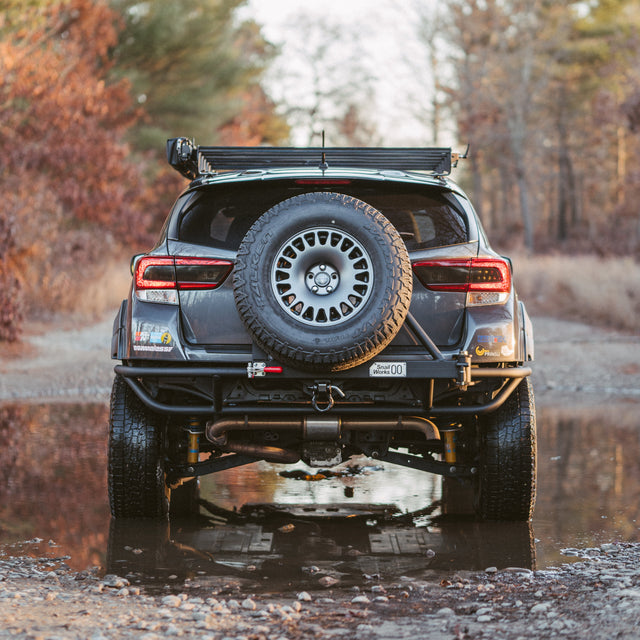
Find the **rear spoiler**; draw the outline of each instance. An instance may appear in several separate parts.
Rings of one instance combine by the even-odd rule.
[[[314,167],[324,170],[330,167],[343,168],[360,168],[390,170],[403,170],[427,172],[437,176],[448,175],[458,159],[458,154],[452,154],[451,148],[440,147],[428,148],[312,147],[305,148],[291,147],[243,147],[195,146],[194,142],[186,138],[172,138],[167,141],[167,157],[169,164],[186,177],[192,180],[202,176],[228,170],[240,171],[254,169]]]

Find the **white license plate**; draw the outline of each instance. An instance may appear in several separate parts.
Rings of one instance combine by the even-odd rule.
[[[406,377],[406,362],[374,362],[369,369],[369,377]]]

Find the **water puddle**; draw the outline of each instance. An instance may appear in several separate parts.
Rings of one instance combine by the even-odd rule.
[[[609,541],[640,541],[640,421],[637,403],[580,411],[540,409],[538,416],[539,449],[538,500],[532,524],[478,523],[469,518],[442,516],[440,509],[441,479],[423,473],[362,458],[338,473],[319,474],[301,464],[293,468],[261,462],[202,478],[200,515],[191,519],[157,523],[137,521],[110,521],[106,489],[107,408],[101,404],[0,405],[0,554],[38,557],[43,571],[68,567],[78,571],[97,566],[104,573],[131,574],[150,588],[182,587],[191,581],[219,593],[239,588],[270,591],[352,585],[378,579],[393,580],[403,576],[446,578],[451,572],[498,567],[544,568],[569,560],[560,550],[570,547],[590,547]]]

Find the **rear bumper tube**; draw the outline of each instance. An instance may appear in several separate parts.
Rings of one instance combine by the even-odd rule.
[[[183,405],[177,406],[161,402],[151,396],[139,380],[145,377],[159,378],[168,377],[200,377],[247,376],[246,368],[234,367],[143,367],[128,365],[117,365],[114,369],[117,374],[123,376],[134,393],[148,408],[159,413],[190,416],[199,415],[211,416],[217,414],[222,416],[247,415],[299,415],[306,412],[314,414],[310,406],[308,411],[303,407],[278,406],[259,404],[227,406],[217,411],[213,404]],[[519,366],[504,369],[488,368],[471,368],[467,374],[471,381],[486,378],[501,378],[506,382],[495,398],[483,404],[469,405],[434,406],[428,409],[423,409],[410,405],[375,405],[342,406],[338,402],[329,415],[361,415],[374,412],[378,415],[414,415],[419,414],[427,418],[445,415],[460,416],[485,414],[498,409],[508,398],[523,378],[532,374],[531,367]],[[443,375],[438,377],[450,377]]]

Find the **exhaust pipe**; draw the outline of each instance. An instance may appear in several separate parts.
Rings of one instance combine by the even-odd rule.
[[[262,459],[268,462],[288,464],[297,463],[300,459],[300,455],[294,451],[271,446],[243,443],[229,443],[224,447],[225,451],[242,454]]]
[[[407,417],[400,416],[396,419],[376,418],[344,419],[337,417],[306,417],[298,419],[256,418],[246,416],[242,418],[226,418],[207,423],[205,433],[208,440],[225,451],[234,452],[262,458],[270,462],[292,463],[300,460],[300,455],[293,451],[271,446],[228,442],[228,433],[233,432],[244,432],[258,430],[285,430],[298,431],[304,441],[337,441],[342,431],[399,431],[406,430],[417,431],[423,434],[426,440],[440,440],[439,430],[434,423],[425,418],[415,416]]]

